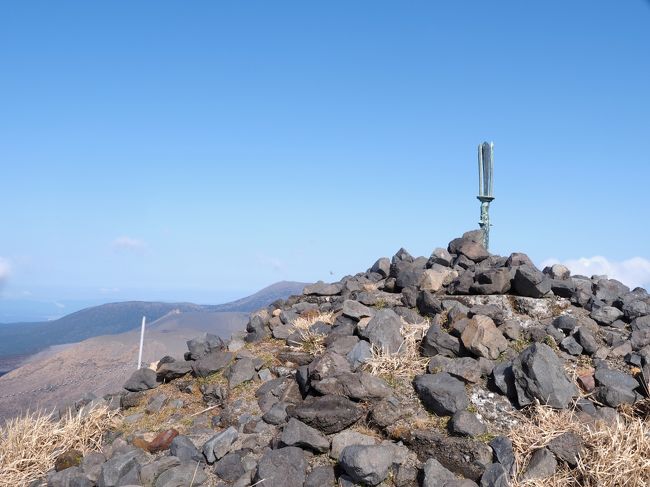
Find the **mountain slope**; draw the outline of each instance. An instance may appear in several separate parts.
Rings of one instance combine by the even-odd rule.
[[[285,299],[289,296],[294,295],[300,295],[307,284],[298,282],[288,281],[281,281],[264,288],[252,295],[229,303],[207,307],[211,311],[218,311],[222,312],[227,311],[252,312],[266,306],[279,299]]]
[[[267,287],[252,295],[233,302],[220,305],[200,305],[189,303],[169,303],[136,301],[106,304],[85,309],[52,321],[31,323],[16,323],[0,325],[0,357],[32,354],[52,345],[77,342],[96,336],[121,333],[139,327],[143,315],[150,323],[174,311],[198,313],[205,312],[249,312],[267,305],[280,298],[285,298],[293,294],[299,294],[304,287],[303,283],[289,282],[283,281]]]

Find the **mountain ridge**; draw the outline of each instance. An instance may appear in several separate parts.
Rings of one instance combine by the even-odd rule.
[[[277,299],[301,292],[306,284],[292,281],[282,281],[266,287],[251,295],[232,302],[218,305],[203,305],[185,302],[175,303],[144,301],[129,301],[108,303],[83,309],[53,321],[8,323],[0,324],[0,358],[32,354],[52,345],[78,342],[96,336],[122,333],[138,327],[142,316],[146,316],[149,323],[157,320],[175,310],[183,312],[204,312],[231,311],[250,312]]]

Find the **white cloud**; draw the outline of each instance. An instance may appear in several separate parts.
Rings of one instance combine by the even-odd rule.
[[[112,241],[112,246],[113,250],[118,251],[133,251],[137,252],[142,251],[147,247],[146,243],[142,239],[125,236],[121,236]]]
[[[571,270],[572,274],[577,274],[584,275],[589,277],[593,275],[606,275],[610,278],[616,279],[623,283],[631,288],[639,286],[646,287],[650,284],[650,260],[640,257],[634,257],[621,261],[612,261],[602,256],[596,256],[592,257],[584,257],[562,261],[553,258],[545,260],[542,264],[542,268],[548,265],[559,263],[563,264]]]
[[[8,260],[1,257],[0,258],[0,289],[2,289],[8,278],[11,270],[10,264]]]

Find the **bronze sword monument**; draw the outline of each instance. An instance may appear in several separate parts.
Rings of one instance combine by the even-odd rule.
[[[478,146],[479,191],[479,195],[477,197],[481,203],[480,219],[479,224],[483,232],[483,243],[485,248],[489,250],[489,235],[490,229],[489,208],[490,202],[494,200],[493,191],[494,143],[484,142]]]

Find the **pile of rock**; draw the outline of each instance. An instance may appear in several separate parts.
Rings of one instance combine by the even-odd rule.
[[[334,283],[319,283],[306,287],[303,293],[252,314],[244,341],[236,338],[227,343],[212,335],[190,341],[184,360],[162,357],[156,370],[142,369],[133,374],[118,397],[124,411],[146,399],[148,410],[141,415],[172,407],[182,412],[183,404],[149,390],[169,382],[188,395],[198,391],[208,409],[200,426],[180,435],[177,430],[163,430],[150,442],[137,437],[117,438],[101,457],[83,458],[80,465],[49,475],[49,485],[143,485],[160,487],[220,482],[224,485],[277,487],[340,485],[451,486],[507,486],[513,477],[528,479],[550,477],[561,463],[574,468],[583,448],[580,438],[567,432],[534,453],[523,472],[516,472],[514,450],[507,434],[518,409],[537,403],[560,409],[574,406],[582,421],[614,418],[618,405],[633,404],[647,395],[650,372],[650,298],[644,289],[632,289],[604,276],[573,276],[560,264],[539,271],[525,254],[490,255],[480,243],[480,232],[470,232],[429,256],[415,258],[402,249],[390,259],[380,258],[369,270]],[[408,354],[408,328],[422,327],[423,321],[429,325],[418,344],[418,354],[429,361],[425,370],[416,370],[406,383],[396,377],[373,375],[367,368],[368,361]],[[265,353],[274,355],[273,363],[258,353],[264,343]],[[249,384],[253,385],[250,398],[239,393]]]

